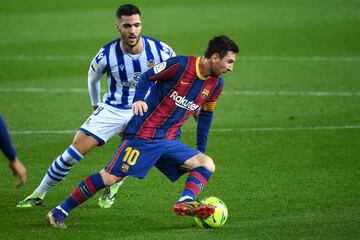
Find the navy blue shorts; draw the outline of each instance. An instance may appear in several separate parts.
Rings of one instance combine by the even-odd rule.
[[[119,147],[112,160],[107,165],[104,170],[113,175],[120,176],[131,176],[139,178],[144,178],[146,175],[154,165],[166,176],[172,181],[176,181],[181,175],[187,172],[186,170],[180,168],[180,166],[184,164],[185,161],[201,153],[178,140],[148,140],[140,138],[133,138],[131,139],[123,139],[119,146]]]

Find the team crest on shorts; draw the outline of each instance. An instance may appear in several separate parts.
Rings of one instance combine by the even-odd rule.
[[[204,89],[201,94],[201,98],[205,99],[209,96],[210,92],[209,90],[205,89]]]
[[[124,173],[128,172],[129,168],[129,165],[125,164],[123,164],[121,168],[121,171]]]
[[[148,68],[152,68],[155,64],[154,60],[150,60],[147,62],[147,66]]]

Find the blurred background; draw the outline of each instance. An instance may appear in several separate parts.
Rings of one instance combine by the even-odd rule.
[[[15,180],[7,170],[5,157],[1,154],[0,183],[0,235],[1,239],[67,238],[94,239],[105,236],[109,239],[287,239],[358,239],[360,219],[360,78],[360,0],[299,0],[289,1],[231,0],[222,2],[213,0],[191,1],[132,1],[142,12],[143,34],[160,40],[171,46],[178,55],[202,55],[210,38],[224,34],[232,38],[241,47],[232,73],[225,75],[225,88],[216,110],[208,145],[208,154],[214,158],[217,170],[202,195],[219,197],[228,205],[229,219],[223,228],[216,230],[204,230],[194,227],[192,218],[179,218],[172,214],[171,208],[182,188],[184,178],[173,185],[156,170],[152,170],[145,180],[129,179],[120,190],[117,202],[111,210],[98,209],[97,196],[75,211],[67,221],[70,227],[65,233],[45,227],[44,215],[63,200],[83,177],[100,169],[110,160],[121,139],[115,136],[108,144],[90,153],[61,184],[48,194],[45,208],[29,209],[16,209],[15,205],[32,191],[40,181],[54,158],[71,143],[74,133],[90,114],[92,109],[87,91],[87,72],[92,59],[103,45],[119,37],[115,29],[115,12],[117,7],[125,2],[96,0],[90,1],[0,0],[0,112],[7,123],[19,156],[28,168],[29,178],[27,185],[21,189],[14,189]],[[184,127],[183,141],[195,147],[196,123],[191,118]],[[102,90],[106,90],[106,81],[102,81]]]

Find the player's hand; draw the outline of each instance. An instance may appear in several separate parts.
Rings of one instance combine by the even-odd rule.
[[[198,118],[200,113],[201,107],[200,107],[194,111],[193,116],[196,122],[197,120],[198,122]]]
[[[141,101],[137,101],[132,104],[132,108],[134,115],[138,115],[143,116],[146,111],[147,113],[148,108],[147,104],[145,103],[147,102]]]
[[[11,169],[14,176],[18,176],[19,178],[19,182],[16,186],[16,187],[20,187],[25,184],[25,183],[27,180],[27,172],[26,168],[21,161],[17,158],[13,161],[10,161],[9,164],[10,169]]]

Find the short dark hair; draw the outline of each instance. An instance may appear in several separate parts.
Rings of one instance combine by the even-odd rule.
[[[139,14],[141,17],[141,13],[138,7],[132,4],[124,4],[120,6],[119,6],[116,12],[116,16],[119,20],[122,16],[130,16],[135,14]]]
[[[216,36],[212,39],[209,41],[208,46],[205,52],[204,56],[209,59],[214,53],[218,53],[221,60],[225,55],[226,55],[228,51],[233,51],[234,53],[238,53],[239,51],[237,44],[228,37],[224,35],[220,35],[222,36]]]

